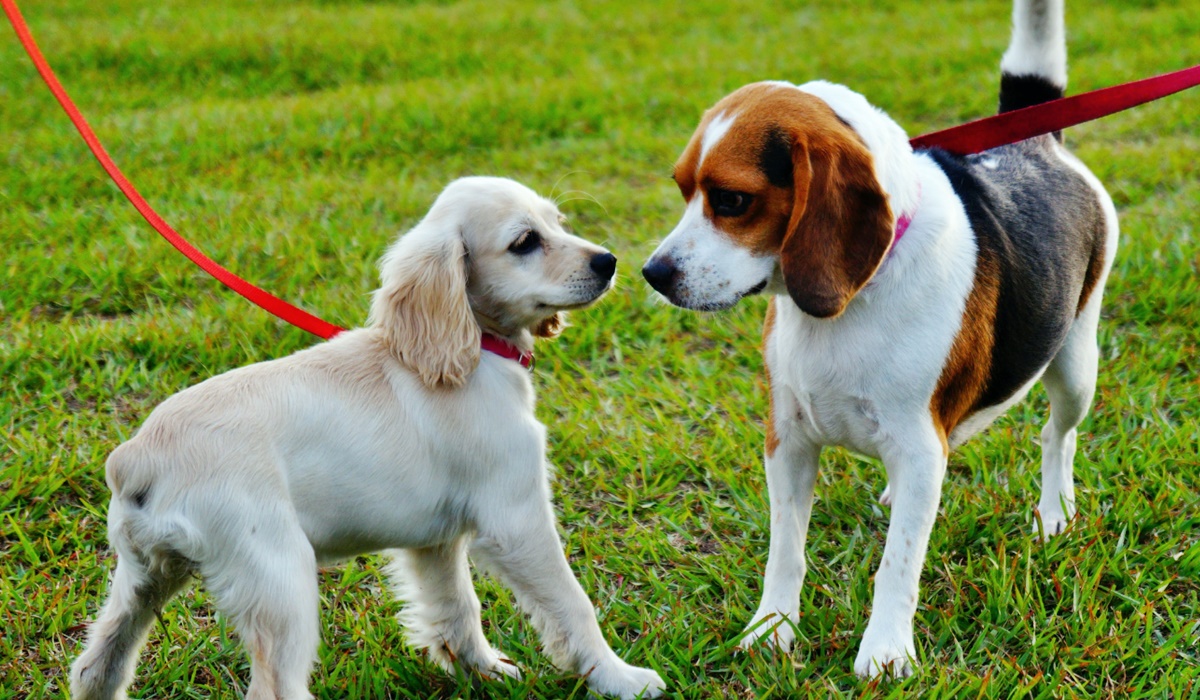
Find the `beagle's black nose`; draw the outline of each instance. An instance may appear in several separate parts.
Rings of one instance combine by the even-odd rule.
[[[675,277],[677,270],[673,263],[668,260],[652,259],[643,267],[642,272],[644,277],[651,286],[657,291],[664,294],[668,292],[673,279]]]
[[[611,253],[605,252],[592,257],[590,261],[590,267],[598,276],[606,280],[611,279],[615,272],[617,262],[617,258]]]

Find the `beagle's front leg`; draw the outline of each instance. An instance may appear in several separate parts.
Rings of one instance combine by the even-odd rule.
[[[788,651],[795,637],[794,625],[798,622],[800,589],[806,574],[805,544],[811,513],[820,452],[819,446],[791,434],[799,431],[780,431],[786,437],[776,445],[769,441],[765,453],[765,464],[770,505],[770,544],[760,604],[739,645],[743,649],[748,649],[761,638],[766,645]]]
[[[915,659],[913,623],[918,598],[920,577],[933,524],[937,515],[947,456],[931,422],[910,431],[901,432],[905,439],[892,441],[882,446],[881,453],[890,482],[892,513],[882,560],[876,575],[872,612],[855,663],[855,672],[864,678],[886,674],[897,678],[912,675]]]

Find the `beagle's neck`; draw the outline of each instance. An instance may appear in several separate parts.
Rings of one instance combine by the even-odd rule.
[[[899,223],[906,218],[909,222],[915,214],[920,202],[920,186],[917,177],[916,160],[907,135],[901,127],[882,111],[872,105],[861,95],[843,86],[823,81],[814,81],[796,87],[826,102],[834,112],[860,136],[873,157],[876,177],[889,199],[889,204]],[[898,237],[904,233],[898,230]]]

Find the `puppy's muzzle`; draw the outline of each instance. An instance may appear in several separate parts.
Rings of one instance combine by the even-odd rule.
[[[589,265],[591,269],[598,277],[604,281],[610,280],[615,273],[617,262],[617,258],[611,252],[604,252],[593,256],[590,260]]]

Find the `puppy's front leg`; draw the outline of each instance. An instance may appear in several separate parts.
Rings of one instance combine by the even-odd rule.
[[[796,634],[793,625],[798,621],[800,589],[806,573],[805,547],[821,448],[796,436],[774,445],[769,444],[765,452],[765,464],[770,504],[770,546],[764,579],[761,602],[739,646],[747,650],[761,637],[766,644],[789,650]],[[790,431],[778,430],[778,434],[788,435]]]
[[[571,571],[555,528],[555,520],[548,499],[511,507],[487,525],[482,523],[471,553],[513,590],[521,607],[529,614],[549,654],[558,666],[586,675],[592,691],[623,698],[657,697],[666,685],[653,670],[634,667],[621,660],[607,644],[598,625],[594,608]]]
[[[888,474],[892,499],[892,513],[882,560],[876,575],[873,608],[855,663],[855,671],[859,676],[870,677],[886,673],[896,677],[912,675],[915,652],[912,628],[917,604],[920,578],[929,538],[939,505],[941,487],[946,465],[946,454],[931,424],[905,434],[906,442],[895,441],[887,445],[882,455]]]
[[[408,602],[400,617],[407,627],[410,643],[427,650],[432,660],[452,674],[455,664],[488,678],[506,676],[520,678],[520,671],[512,661],[491,646],[485,638],[480,619],[481,606],[475,592],[467,558],[467,535],[448,543],[432,547],[393,551],[394,563],[390,570],[398,597]]]

